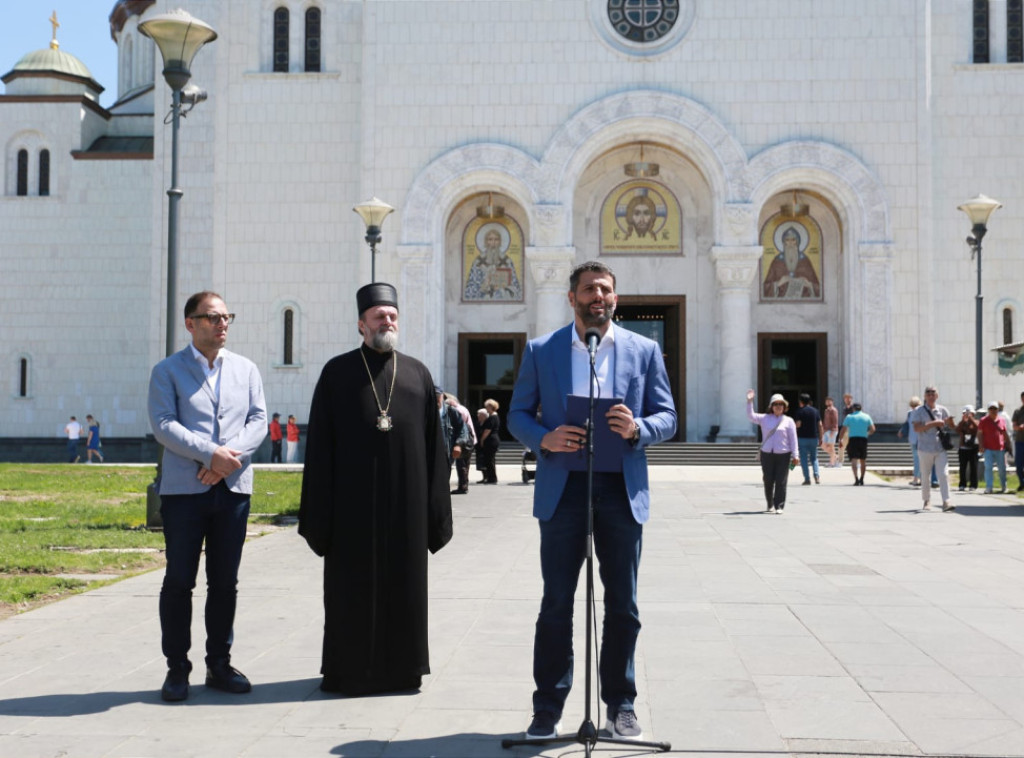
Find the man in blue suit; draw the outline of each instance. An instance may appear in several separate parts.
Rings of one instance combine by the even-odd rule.
[[[585,471],[570,471],[568,463],[585,443],[585,428],[567,422],[567,396],[589,396],[590,358],[584,338],[587,329],[594,327],[602,334],[595,356],[596,397],[624,399],[594,424],[605,423],[622,442],[607,471],[593,472],[594,515],[593,535],[604,591],[605,612],[599,666],[601,694],[607,708],[606,730],[614,737],[640,739],[642,735],[633,707],[636,696],[634,655],[640,625],[636,591],[643,527],[649,516],[649,486],[645,447],[674,436],[677,418],[661,351],[656,342],[612,325],[617,300],[614,273],[603,263],[591,261],[577,266],[570,276],[568,301],[575,314],[574,323],[527,343],[507,418],[509,430],[538,456],[533,509],[540,525],[543,598],[535,630],[533,718],[526,735],[529,740],[556,737],[563,708],[573,680],[572,620],[574,596],[586,552],[587,488]],[[595,445],[595,459],[601,456]]]
[[[192,336],[191,345],[156,364],[151,375],[147,407],[154,436],[164,448],[161,473],[158,484],[166,547],[166,571],[159,602],[163,652],[169,668],[160,696],[167,702],[187,699],[189,688],[192,600],[204,538],[206,545],[207,603],[206,612],[206,686],[237,694],[252,690],[249,680],[230,665],[238,569],[245,537],[253,480],[251,457],[267,433],[267,418],[262,381],[254,362],[224,349],[229,325],[235,320],[219,294],[201,291],[188,299],[184,309],[185,327]]]

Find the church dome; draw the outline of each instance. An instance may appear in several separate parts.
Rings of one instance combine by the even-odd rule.
[[[39,73],[50,73],[77,77],[92,80],[92,74],[83,62],[76,57],[62,50],[49,47],[26,54],[18,61],[10,72],[3,77],[5,81],[14,74],[26,72]]]
[[[7,85],[6,94],[28,96],[83,95],[95,100],[104,88],[94,80],[91,73],[84,63],[75,56],[61,50],[55,38],[48,48],[37,50],[24,55],[15,65],[12,70],[0,77],[0,81]]]

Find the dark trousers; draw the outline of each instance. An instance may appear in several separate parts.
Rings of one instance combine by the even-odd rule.
[[[1024,486],[1024,441],[1014,441],[1014,459],[1015,467],[1018,478],[1018,488]]]
[[[237,595],[236,584],[250,506],[250,495],[231,492],[222,481],[204,493],[193,495],[165,495],[160,498],[166,548],[166,572],[160,594],[159,611],[162,634],[162,650],[169,668],[191,670],[188,652],[191,646],[192,591],[195,586],[204,539],[206,543],[207,600],[205,609],[207,665],[229,662]]]
[[[457,475],[458,485],[458,489],[464,491],[468,490],[469,478],[469,471],[473,452],[473,448],[467,445],[462,447],[462,453],[460,458],[456,459],[455,464]]]
[[[496,458],[497,448],[482,446],[477,453],[477,468],[481,471],[483,476],[482,481],[485,483],[497,483],[496,468]]]
[[[600,693],[609,711],[632,710],[636,695],[634,659],[637,636],[641,627],[637,603],[637,579],[642,539],[642,526],[634,520],[622,475],[614,473],[594,473],[594,544],[604,591],[604,620],[599,662]],[[536,625],[533,664],[536,689],[533,696],[534,712],[549,711],[560,717],[573,680],[573,612],[575,592],[586,554],[587,524],[586,478],[585,472],[571,472],[554,515],[549,521],[540,521],[542,579],[544,586],[542,604]]]
[[[786,499],[789,470],[789,463],[792,458],[792,453],[768,453],[761,451],[761,464],[766,504],[768,508],[784,509]]]
[[[68,463],[74,463],[79,459],[78,448],[78,439],[68,439],[67,444]]]
[[[959,488],[977,489],[978,483],[978,447],[964,448],[962,447],[958,449],[959,469]]]
[[[271,463],[282,463],[282,444],[283,440],[272,440],[271,443],[272,450],[271,451]]]

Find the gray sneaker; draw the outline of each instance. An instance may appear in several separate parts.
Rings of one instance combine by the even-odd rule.
[[[608,718],[604,729],[614,738],[632,740],[640,740],[642,737],[642,731],[637,719],[634,711],[622,709],[618,711],[614,719]]]

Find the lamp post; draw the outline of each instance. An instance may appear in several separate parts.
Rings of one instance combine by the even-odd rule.
[[[369,200],[357,205],[353,209],[362,219],[366,227],[366,241],[369,245],[371,250],[371,283],[375,281],[375,258],[376,246],[381,240],[381,226],[385,218],[394,211],[393,207],[374,196]]]
[[[166,328],[165,337],[165,357],[173,354],[176,348],[175,339],[176,312],[177,308],[178,206],[183,193],[178,186],[178,135],[183,103],[192,107],[206,99],[206,93],[194,85],[186,87],[191,77],[190,67],[197,52],[205,44],[217,38],[217,33],[209,26],[181,9],[177,9],[168,13],[156,15],[140,23],[139,32],[152,39],[160,51],[164,63],[163,76],[173,92],[170,117],[172,126],[171,161],[171,185],[167,192],[169,198],[168,215]],[[163,448],[159,448],[156,477],[147,489],[147,527],[162,527],[158,490],[161,472]]]
[[[176,297],[177,289],[176,274],[178,247],[178,206],[183,193],[178,186],[178,138],[182,104],[194,105],[206,99],[206,93],[195,87],[185,88],[191,76],[190,68],[195,55],[203,45],[217,38],[217,33],[208,25],[179,8],[168,13],[156,15],[139,24],[139,31],[152,39],[159,49],[164,63],[163,75],[172,91],[171,119],[172,129],[171,162],[171,186],[167,192],[169,198],[168,219],[167,287],[165,356],[169,356],[175,351]]]
[[[977,263],[976,324],[976,354],[975,358],[976,378],[976,408],[982,408],[982,325],[983,318],[982,305],[982,240],[987,231],[987,222],[992,212],[1003,206],[999,202],[980,193],[978,196],[957,207],[968,215],[972,226],[972,234],[965,239]]]

